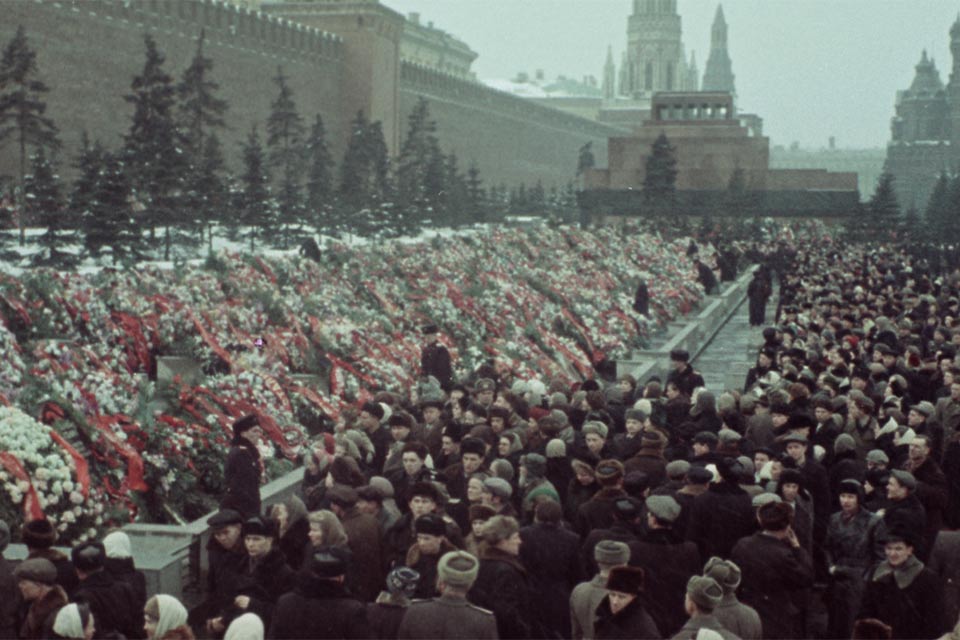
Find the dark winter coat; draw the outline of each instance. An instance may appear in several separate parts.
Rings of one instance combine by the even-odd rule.
[[[884,564],[875,571],[874,575],[867,583],[858,618],[876,618],[891,626],[893,638],[902,639],[928,640],[940,637],[947,629],[947,624],[944,618],[943,586],[937,576],[924,566],[908,585],[903,588],[899,587],[893,574],[877,577]]]
[[[825,546],[829,563],[837,567],[834,575],[841,578],[848,574],[862,576],[865,572],[878,558],[871,547],[869,533],[871,528],[876,526],[879,517],[865,509],[861,509],[856,515],[849,519],[845,518],[842,512],[835,513],[830,517]]]
[[[592,530],[611,527],[613,520],[613,508],[616,500],[626,496],[625,492],[618,488],[606,487],[597,492],[590,500],[580,506],[577,516],[577,528],[582,537]]]
[[[413,544],[408,551],[404,565],[413,569],[419,573],[420,577],[413,597],[420,599],[429,599],[440,595],[437,589],[437,569],[440,558],[447,553],[456,551],[457,547],[443,539],[438,553],[432,555],[422,554],[417,543]]]
[[[564,506],[565,519],[571,523],[577,523],[579,508],[593,497],[601,488],[599,484],[594,482],[589,485],[584,485],[578,481],[576,477],[571,477],[568,484]]]
[[[830,513],[836,512],[839,508],[838,500],[840,483],[847,479],[854,479],[863,484],[866,469],[865,464],[856,458],[856,452],[851,450],[835,455],[828,470],[828,481],[832,498],[830,506]]]
[[[14,638],[17,634],[17,614],[20,602],[20,595],[16,580],[13,575],[13,565],[0,554],[0,638]]]
[[[492,612],[472,604],[465,599],[446,596],[442,596],[429,601],[418,601],[411,604],[401,622],[397,638],[408,640],[498,640],[498,624]]]
[[[365,639],[370,637],[365,605],[350,595],[342,585],[332,580],[322,579],[303,572],[298,578],[297,585],[294,590],[281,596],[277,601],[267,638],[280,640],[294,639]]]
[[[229,624],[231,620],[245,612],[233,606],[233,598],[242,595],[250,597],[250,605],[245,611],[259,615],[266,629],[270,627],[275,606],[280,597],[294,588],[296,575],[286,563],[283,555],[278,548],[274,548],[258,562],[249,557],[245,557],[237,583],[225,613],[225,623]]]
[[[111,558],[107,557],[105,561],[105,570],[112,575],[115,580],[126,582],[131,587],[141,610],[145,605],[147,600],[146,585],[146,578],[143,572],[136,569],[132,558]]]
[[[57,550],[52,548],[46,549],[33,549],[28,555],[28,559],[39,558],[45,558],[51,561],[54,565],[57,571],[57,584],[61,586],[68,595],[73,594],[79,584],[79,580],[72,562],[69,557]]]
[[[720,605],[712,613],[724,628],[744,640],[760,640],[763,636],[762,624],[759,616],[755,609],[739,601],[734,593],[725,593]]]
[[[706,386],[702,375],[697,372],[688,364],[683,371],[672,370],[667,377],[667,384],[674,382],[679,390],[687,397],[691,397],[695,388]]]
[[[725,481],[710,485],[706,492],[694,499],[686,531],[686,539],[696,543],[701,559],[716,556],[728,558],[733,547],[740,538],[750,535],[755,529],[755,514],[749,494],[737,485]]]
[[[594,628],[594,637],[599,640],[614,639],[632,640],[637,639],[658,639],[663,637],[651,615],[646,611],[640,598],[636,598],[616,614],[612,613],[608,597],[604,597],[597,609],[597,617]]]
[[[538,523],[520,529],[522,542],[520,553],[521,563],[529,573],[532,587],[537,595],[542,612],[542,619],[545,627],[559,636],[566,638],[570,636],[570,618],[569,595],[580,580],[580,565],[578,556],[580,541],[576,534],[557,525]]]
[[[652,487],[656,487],[663,483],[666,478],[666,473],[665,469],[667,462],[664,457],[662,449],[656,448],[642,447],[635,456],[629,459],[624,462],[625,475],[636,471],[645,473],[648,478],[648,486]]]
[[[803,628],[802,610],[798,605],[806,600],[807,591],[813,586],[814,577],[811,558],[802,547],[796,548],[766,533],[758,532],[739,541],[732,550],[731,560],[740,567],[742,574],[740,589],[742,601],[756,610],[762,620],[764,639],[802,638]]]
[[[355,506],[347,510],[340,519],[346,533],[349,547],[352,553],[352,560],[347,579],[347,585],[351,593],[364,602],[374,601],[384,584],[383,563],[379,524],[375,516],[362,512]]]
[[[960,618],[960,531],[940,531],[931,553],[928,567],[939,579],[943,586],[944,594],[945,617],[948,624]]]
[[[143,605],[138,605],[133,589],[125,582],[117,580],[104,570],[100,570],[81,580],[71,600],[78,603],[84,602],[88,604],[96,622],[97,632],[101,637],[114,633],[119,633],[129,638],[145,638],[143,614]]]
[[[252,445],[239,439],[235,439],[227,457],[224,469],[224,481],[226,488],[225,494],[220,504],[221,509],[232,509],[237,511],[247,518],[261,515],[261,505],[260,486],[261,472],[259,451]]]
[[[68,604],[69,600],[67,595],[59,585],[55,585],[47,594],[31,603],[26,616],[20,628],[19,638],[22,640],[31,639],[49,638],[56,615],[60,608]],[[11,638],[18,637],[14,634],[0,636],[4,638]]]
[[[286,561],[290,568],[296,571],[300,569],[304,562],[306,555],[305,549],[310,545],[309,535],[310,527],[309,520],[304,517],[291,524],[287,531],[281,537],[279,543],[279,547]]]
[[[496,548],[490,548],[482,555],[477,579],[467,597],[478,606],[492,611],[496,618],[498,634],[502,640],[537,637],[540,632],[540,618],[538,601],[533,590],[529,575],[518,559]]]
[[[451,362],[450,354],[446,347],[439,343],[435,343],[423,348],[421,355],[421,376],[434,376],[444,390],[448,391],[452,385],[453,372]]]
[[[888,531],[894,529],[911,531],[917,543],[915,553],[919,556],[924,553],[924,536],[926,528],[926,513],[916,493],[912,493],[902,500],[893,501],[887,500],[881,525]],[[879,535],[879,539],[883,539],[883,535]]]
[[[923,553],[918,554],[919,558],[924,562],[928,557],[938,533],[943,528],[944,520],[944,513],[948,504],[948,494],[946,477],[936,462],[931,458],[927,458],[922,464],[911,470],[918,483],[916,495],[925,510],[926,522],[924,536]]]
[[[383,592],[376,602],[366,604],[366,614],[371,638],[378,640],[395,640],[398,636],[399,628],[408,608],[408,604],[399,604],[387,601],[381,601]]]
[[[641,540],[630,543],[630,565],[643,568],[645,573],[644,596],[646,607],[663,635],[671,635],[682,627],[687,618],[684,608],[684,597],[689,577],[700,574],[703,566],[696,545],[692,542],[676,539],[669,529],[653,529]]]

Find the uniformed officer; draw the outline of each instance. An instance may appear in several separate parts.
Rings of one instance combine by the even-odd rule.
[[[413,601],[401,623],[397,637],[401,639],[463,639],[494,640],[498,638],[496,621],[492,612],[469,603],[465,597],[477,578],[480,562],[472,555],[462,550],[445,554],[440,560],[438,566],[437,588],[441,595],[434,599]]]

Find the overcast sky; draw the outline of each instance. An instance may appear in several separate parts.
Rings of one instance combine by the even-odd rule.
[[[956,18],[960,2],[944,0],[724,0],[723,5],[729,29],[729,46],[739,99],[738,108],[764,117],[765,131],[775,145],[798,141],[804,148],[824,148],[830,135],[834,135],[840,148],[884,147],[888,140],[896,90],[908,88],[924,47],[934,56],[944,84],[948,81],[952,63],[949,51],[949,28]],[[617,64],[626,45],[627,18],[632,9],[632,0],[381,0],[401,13],[419,11],[423,22],[429,21],[466,41],[480,55],[473,66],[480,79],[509,79],[521,71],[543,69],[550,80],[560,74],[576,78],[591,74],[600,79],[608,45],[612,45]],[[688,53],[695,49],[701,78],[709,51],[710,28],[718,3],[714,0],[678,0],[678,9],[683,21],[683,41]]]

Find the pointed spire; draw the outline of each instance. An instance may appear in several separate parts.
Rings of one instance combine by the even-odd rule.
[[[605,66],[613,66],[614,62],[612,52],[612,46],[608,44],[608,51]]]
[[[926,64],[928,63],[928,59],[927,50],[923,49],[922,53],[921,64]]]
[[[725,18],[723,9],[722,4],[718,4],[717,9],[715,13],[714,23],[725,23]]]
[[[960,12],[958,12],[957,19],[953,24],[950,30],[950,34],[953,39],[960,39]]]

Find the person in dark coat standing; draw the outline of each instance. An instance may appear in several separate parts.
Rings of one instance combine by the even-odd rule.
[[[646,609],[640,595],[644,590],[644,570],[637,567],[622,566],[613,568],[610,572],[605,586],[607,593],[597,608],[597,617],[594,627],[594,636],[597,640],[616,639],[658,639],[662,637],[653,619]]]
[[[759,508],[757,518],[763,531],[741,539],[732,549],[731,560],[739,566],[742,572],[741,591],[742,601],[756,610],[762,621],[764,638],[775,639],[804,638],[804,609],[807,592],[813,585],[814,578],[811,558],[803,549],[791,526],[793,512],[789,504],[773,502]]]
[[[262,473],[262,464],[258,446],[263,435],[263,431],[256,415],[247,415],[235,421],[233,425],[233,438],[224,469],[224,482],[226,486],[226,492],[220,504],[221,508],[235,510],[247,518],[261,515],[261,506],[260,485]]]
[[[286,563],[277,541],[277,529],[273,522],[260,516],[244,521],[242,532],[246,554],[235,583],[232,599],[220,617],[207,626],[218,633],[226,629],[235,618],[247,613],[253,613],[269,628],[277,601],[281,595],[293,589],[296,575]]]
[[[77,588],[78,578],[71,559],[61,552],[53,548],[58,538],[57,531],[49,520],[44,518],[26,521],[20,529],[20,540],[27,548],[28,553],[27,558],[45,558],[51,561],[57,569],[57,582],[69,596]]]
[[[436,378],[444,391],[449,392],[453,383],[453,373],[450,355],[446,347],[439,342],[439,329],[434,323],[423,327],[422,331],[424,340],[421,355],[421,367],[420,372],[422,379],[431,376]]]
[[[644,511],[644,505],[642,501],[631,496],[625,496],[614,501],[614,523],[608,528],[591,530],[584,540],[580,547],[580,558],[583,575],[594,575],[598,569],[595,559],[594,549],[603,540],[623,542],[627,544],[634,542],[638,539],[638,533],[642,527],[641,519]]]
[[[877,535],[878,539],[883,539],[886,531],[909,529],[916,534],[914,539],[918,548],[918,556],[922,550],[926,529],[926,514],[923,506],[916,494],[917,488],[917,481],[911,473],[900,469],[895,469],[890,472],[886,487],[887,499],[883,514],[880,531]]]
[[[402,620],[397,637],[403,640],[498,640],[498,624],[492,612],[472,604],[466,598],[478,578],[479,561],[469,553],[459,551],[445,554],[438,563],[438,586],[441,596],[428,601],[418,601],[411,604]]]
[[[352,594],[364,602],[373,601],[379,593],[384,580],[381,539],[378,521],[375,516],[363,512],[357,507],[358,495],[354,488],[343,485],[336,485],[327,492],[333,513],[339,518],[347,535],[347,541],[353,557],[347,580],[347,586]]]
[[[895,528],[887,531],[885,541],[885,552],[886,560],[876,567],[868,579],[858,619],[871,618],[878,619],[892,627],[892,637],[899,639],[927,639],[938,638],[950,628],[944,618],[943,586],[937,576],[925,566],[914,554],[918,538],[916,532],[908,528]]]
[[[597,609],[603,598],[607,595],[606,584],[610,572],[614,567],[628,564],[630,551],[626,543],[612,540],[601,540],[594,549],[593,559],[598,568],[598,573],[589,581],[580,583],[571,591],[570,599],[572,640],[593,640]]]
[[[193,628],[202,627],[227,607],[233,595],[233,591],[242,572],[242,568],[246,555],[242,537],[242,526],[244,519],[239,512],[232,510],[220,510],[206,521],[211,530],[211,535],[207,545],[208,565],[205,601],[190,611],[189,623]]]
[[[542,606],[543,622],[549,637],[571,637],[569,595],[580,579],[579,536],[561,527],[562,507],[554,501],[544,499],[536,506],[534,524],[520,529],[521,542],[520,561],[530,574],[532,585]]]
[[[399,627],[410,605],[420,578],[419,573],[408,567],[397,567],[388,574],[386,580],[386,589],[380,593],[375,602],[366,605],[371,638],[378,640],[394,640],[398,637]]]
[[[104,570],[106,555],[103,544],[99,542],[87,542],[74,547],[71,553],[71,559],[79,577],[79,585],[71,597],[74,602],[88,604],[96,622],[97,632],[103,638],[115,633],[123,634],[126,638],[144,638],[143,606],[137,600],[132,588],[125,582],[117,580]]]
[[[710,484],[708,490],[694,499],[692,505],[685,537],[697,545],[701,558],[716,556],[729,559],[731,550],[740,538],[750,535],[755,529],[755,514],[749,494],[738,485],[743,467],[734,458],[723,458],[717,466],[722,481]]]
[[[645,603],[660,632],[666,636],[674,634],[684,625],[687,617],[682,605],[687,583],[690,577],[699,574],[702,567],[696,545],[692,542],[680,540],[673,534],[672,526],[682,510],[675,499],[669,496],[649,496],[645,502],[647,510],[646,521],[647,534],[638,541],[629,543],[631,554],[630,564],[644,569],[646,576]]]
[[[308,565],[298,578],[296,587],[290,592],[280,596],[277,602],[267,636],[270,640],[303,639],[366,639],[370,637],[365,605],[350,594],[345,587],[344,583],[351,555],[350,551],[339,547],[322,547],[315,551]]]
[[[922,562],[928,559],[937,535],[944,523],[944,513],[948,504],[948,491],[946,477],[940,467],[932,457],[932,444],[930,436],[916,435],[909,445],[909,458],[905,466],[906,470],[912,473],[917,482],[916,494],[925,511],[926,521],[922,550],[918,555]]]
[[[762,326],[765,321],[765,311],[767,302],[772,292],[769,281],[765,278],[760,268],[756,268],[747,289],[747,295],[749,299],[749,321],[751,326]]]
[[[9,593],[9,600],[3,601],[3,606],[16,605],[22,601],[29,604],[18,631],[13,628],[14,620],[10,620],[10,626],[5,629],[0,629],[0,638],[19,638],[23,640],[49,638],[57,611],[69,602],[68,596],[56,582],[57,573],[53,563],[43,557],[22,561],[14,570],[11,577],[14,581],[21,597],[14,593]]]
[[[597,465],[595,471],[596,478],[601,488],[592,498],[579,507],[577,515],[577,527],[581,536],[586,536],[591,530],[610,527],[614,520],[614,501],[627,496],[622,488],[624,475],[624,466],[620,461],[612,459],[600,461]]]
[[[830,517],[825,545],[826,558],[828,562],[830,578],[826,601],[828,612],[828,637],[845,638],[850,636],[854,620],[859,609],[864,587],[864,575],[877,559],[871,546],[871,530],[877,526],[880,517],[860,506],[863,493],[861,484],[851,478],[839,483],[839,501],[842,509]]]
[[[939,578],[944,589],[945,615],[947,623],[960,619],[960,531],[948,531],[944,530],[939,533],[931,554],[928,568]]]
[[[638,283],[633,305],[633,310],[641,315],[648,316],[649,314],[649,291],[646,279],[645,278],[641,278]]]
[[[688,582],[684,603],[684,608],[690,620],[670,640],[689,640],[708,636],[704,633],[701,637],[701,630],[707,630],[719,636],[724,640],[741,640],[737,636],[726,628],[715,615],[716,608],[721,604],[723,597],[723,590],[715,580],[709,577],[701,576],[692,576]]]
[[[106,554],[105,570],[112,575],[114,579],[125,582],[129,584],[141,609],[146,603],[147,598],[146,591],[146,578],[143,572],[137,570],[134,564],[130,539],[123,531],[114,531],[104,537],[103,542]]]
[[[674,383],[679,391],[688,398],[692,397],[694,389],[705,386],[704,380],[701,374],[694,370],[689,363],[690,355],[688,351],[680,349],[675,349],[670,352],[670,358],[673,369],[668,375],[666,382],[667,384]]]
[[[10,531],[9,526],[4,520],[0,520],[0,638],[15,638],[17,634],[17,612],[20,601],[17,582],[13,575],[13,567],[11,562],[4,557],[4,552],[10,541]]]
[[[508,516],[495,516],[486,522],[483,529],[483,538],[485,545],[482,551],[477,579],[469,593],[470,600],[478,606],[491,610],[496,618],[499,637],[504,640],[520,638],[535,638],[541,636],[541,620],[537,601],[532,586],[529,574],[518,558],[522,541],[516,519]]]

